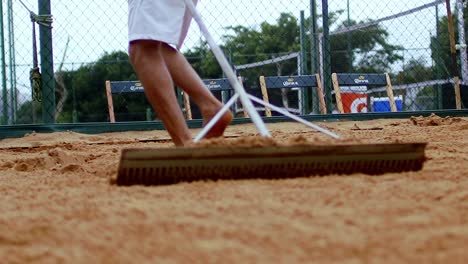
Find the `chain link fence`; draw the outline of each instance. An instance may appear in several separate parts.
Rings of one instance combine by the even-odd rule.
[[[466,85],[468,81],[464,16],[467,12],[467,5],[461,0],[451,0],[451,7],[457,52],[457,74],[452,67],[449,25],[445,1],[423,0],[406,1],[402,0],[359,1],[355,0],[286,0],[264,1],[242,0],[235,1],[221,0],[204,0],[199,3],[198,8],[215,39],[219,43],[243,84],[250,93],[262,96],[262,77],[282,76],[278,85],[271,85],[282,89],[267,89],[271,83],[265,83],[270,102],[296,114],[314,114],[406,111],[449,109],[456,108],[454,75],[460,76],[461,108],[467,105],[468,94]],[[127,1],[103,1],[81,0],[50,1],[4,0],[1,7],[2,21],[0,117],[1,124],[108,122],[109,116],[105,81],[138,80],[128,60],[127,45]],[[193,23],[184,45],[181,50],[203,79],[215,80],[225,78],[197,26]],[[142,93],[113,94],[113,106],[117,121],[147,120],[157,118]],[[319,77],[310,87],[299,87],[300,76]],[[217,96],[226,99],[230,94],[221,92]]]

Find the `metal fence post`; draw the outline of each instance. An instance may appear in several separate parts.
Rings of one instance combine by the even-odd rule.
[[[468,80],[468,61],[467,48],[465,34],[465,21],[463,11],[463,2],[462,0],[456,0],[457,14],[458,36],[459,41],[458,46],[460,53],[461,74],[461,78],[464,83]]]
[[[40,25],[40,51],[42,75],[42,105],[43,109],[42,114],[44,123],[55,123],[55,84],[53,62],[52,28]],[[38,0],[39,15],[47,16],[51,15],[51,7],[50,0]]]
[[[317,9],[316,0],[310,0],[310,20],[311,18],[310,27],[310,40],[311,46],[310,44],[311,58],[311,69],[310,73],[313,75],[319,72],[318,61],[319,56],[318,54],[317,27],[318,29],[317,22]],[[320,112],[318,96],[319,96],[315,89],[312,89],[313,107],[312,111],[315,113],[319,113]],[[323,80],[323,76],[322,77]]]
[[[331,104],[332,100],[331,87],[331,53],[329,25],[329,15],[328,0],[323,0],[322,3],[323,25],[323,54],[324,58],[323,65],[323,73],[324,87],[325,97],[327,108],[327,113],[331,113],[333,109]]]
[[[5,44],[3,16],[3,2],[0,2],[0,35],[1,41],[0,39],[1,49],[1,67],[2,89],[2,115],[0,124],[5,126],[8,122],[8,103],[7,96],[8,96],[7,92],[6,71],[5,50]]]
[[[10,90],[10,121],[11,125],[16,123],[17,103],[17,95],[16,74],[16,62],[15,55],[16,53],[14,39],[15,41],[15,37],[14,30],[15,32],[14,26],[13,5],[12,0],[7,0],[7,17],[8,21],[9,57],[9,64]]]
[[[300,72],[298,72],[298,75],[306,75],[308,71],[307,68],[306,41],[305,18],[305,14],[303,10],[301,10],[300,13],[300,65]],[[303,115],[311,112],[310,106],[311,104],[311,89],[312,88],[308,87],[305,89],[300,93],[302,97],[301,99],[302,107],[301,105],[302,113]]]
[[[435,71],[436,79],[439,80],[441,79],[441,72],[442,60],[441,55],[440,34],[440,30],[439,11],[439,7],[435,5],[436,27],[436,34],[434,42],[435,47],[435,64],[436,62]],[[436,109],[443,109],[443,103],[442,86],[443,85],[440,84],[436,85]]]

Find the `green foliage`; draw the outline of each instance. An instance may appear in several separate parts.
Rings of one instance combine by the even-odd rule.
[[[439,20],[437,31],[437,34],[431,38],[431,43],[432,57],[434,61],[439,62],[441,69],[439,70],[443,78],[450,78],[453,74],[452,69],[452,65],[450,45],[450,38],[448,28],[448,20],[447,16],[442,16]],[[456,40],[458,44],[458,40],[459,32],[457,27],[458,23],[457,15],[455,14],[451,17],[453,17],[453,21],[455,37],[455,42]],[[468,9],[466,5],[464,5],[463,11],[465,19],[468,17]],[[464,20],[464,27],[468,29],[468,19]],[[458,57],[459,51],[457,51],[457,59]],[[458,60],[458,66],[460,63]]]
[[[426,67],[423,58],[414,59],[407,62],[403,67],[402,71],[397,74],[394,79],[399,83],[406,83],[404,84],[420,82],[430,80],[433,78],[433,72],[430,67]]]
[[[230,34],[225,35],[223,48],[227,56],[234,65],[239,65],[266,60],[300,50],[300,26],[296,17],[288,13],[282,13],[274,25],[263,21],[257,29],[243,26],[236,26],[228,27]],[[384,72],[389,70],[390,65],[403,58],[396,52],[402,48],[387,42],[388,32],[380,26],[376,25],[365,29],[351,32],[347,34],[339,34],[331,36],[332,72]],[[205,42],[185,53],[198,73],[204,78],[222,78],[222,72]],[[292,60],[276,65],[270,65],[240,72],[242,76],[247,78],[247,82],[261,75],[288,75],[297,74],[297,62]],[[341,11],[330,13],[330,24],[336,24]],[[305,20],[305,27],[308,28],[311,23],[311,18]],[[337,28],[348,27],[347,22],[342,22]],[[351,21],[349,25],[355,25],[362,22]],[[306,30],[307,34],[306,39],[310,39],[310,33]],[[304,49],[309,50],[308,45]]]
[[[218,78],[222,75],[221,70],[213,54],[209,52],[209,48],[206,42],[202,42],[200,45],[185,53],[185,55],[192,66],[197,72],[201,76],[207,79]]]
[[[367,28],[346,33],[339,34],[331,36],[331,44],[332,56],[331,60],[332,66],[332,72],[362,72],[367,73],[384,72],[388,72],[391,65],[396,62],[404,58],[396,52],[403,47],[396,45],[392,45],[387,42],[388,32],[379,25],[374,25]],[[348,27],[348,23],[344,21],[338,28],[344,28]],[[349,26],[353,26],[362,23],[351,20]]]
[[[397,74],[393,79],[395,83],[409,84],[414,83],[426,81],[433,79],[434,73],[432,68],[426,66],[423,58],[409,60],[403,67],[402,71]],[[433,106],[428,106],[428,101],[436,103],[433,99],[436,94],[436,86],[428,86],[421,90],[418,94],[415,102],[412,102],[419,107],[435,107]],[[407,91],[401,91],[403,93]]]
[[[77,110],[79,122],[95,122],[108,121],[108,115],[107,102],[105,90],[105,81],[110,80],[114,81],[137,80],[136,74],[130,64],[127,53],[122,51],[118,51],[111,53],[106,53],[97,62],[84,65],[75,71],[64,72],[64,83],[70,94],[65,104],[64,110],[57,121],[64,122],[71,122],[73,110]],[[127,95],[115,96],[114,101],[114,109],[118,119],[120,113],[127,116],[131,113],[141,113],[141,116],[131,116],[126,120],[144,120],[145,112],[148,104],[145,97],[140,94],[139,96],[131,96],[126,99]]]
[[[442,16],[438,22],[436,33],[431,39],[430,45],[433,63],[433,67],[426,67],[421,59],[409,61],[404,67],[402,72],[397,75],[397,80],[401,83],[412,83],[434,79],[449,79],[453,77],[451,51],[450,44],[449,25],[447,16]],[[440,96],[439,86],[429,86],[419,92],[415,104],[422,105],[427,104],[427,98],[432,98],[432,101],[438,95]],[[455,37],[455,41],[458,41],[459,34],[457,25],[458,25],[457,13],[452,15]],[[468,9],[466,5],[464,5],[463,11],[465,19],[468,15]],[[430,107],[438,108],[438,102],[433,101],[434,106]],[[464,28],[468,28],[468,22],[466,19]],[[457,52],[457,58],[460,58],[458,50]],[[456,61],[459,66],[461,61]]]
[[[242,26],[229,27],[233,34],[224,36],[227,48],[231,53],[233,60],[233,64],[240,65],[270,59],[293,52],[299,51],[299,25],[297,20],[292,14],[282,13],[278,19],[276,24],[269,24],[265,22],[261,23],[258,30],[246,28]],[[294,59],[275,65],[270,65],[239,72],[244,77],[246,86],[250,87],[256,84],[258,76],[287,75],[297,74],[297,63]]]
[[[17,117],[16,124],[26,124],[37,123],[41,123],[42,119],[42,112],[41,103],[30,101],[26,101],[21,105],[17,111]],[[34,110],[33,112],[33,108],[34,106]]]

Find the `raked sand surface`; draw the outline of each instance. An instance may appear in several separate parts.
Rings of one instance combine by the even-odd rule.
[[[173,185],[146,187],[141,186],[121,187],[109,183],[111,178],[115,176],[121,149],[132,147],[164,148],[172,146],[166,131],[124,132],[92,135],[67,132],[44,134],[30,134],[20,138],[0,140],[0,263],[468,263],[468,118],[443,118],[432,116],[406,119],[388,119],[318,123],[341,136],[343,141],[359,143],[427,142],[426,161],[422,171],[371,176],[359,174],[272,180],[241,180],[183,183]],[[335,144],[333,140],[296,122],[268,124],[275,141],[285,142],[297,140]],[[229,126],[226,132],[226,141],[255,136],[257,131],[252,124]]]

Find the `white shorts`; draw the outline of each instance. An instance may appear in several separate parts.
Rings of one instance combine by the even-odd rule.
[[[183,0],[128,0],[129,13],[128,26],[129,42],[136,40],[154,40],[163,42],[180,48],[185,38],[190,24],[191,18]]]

